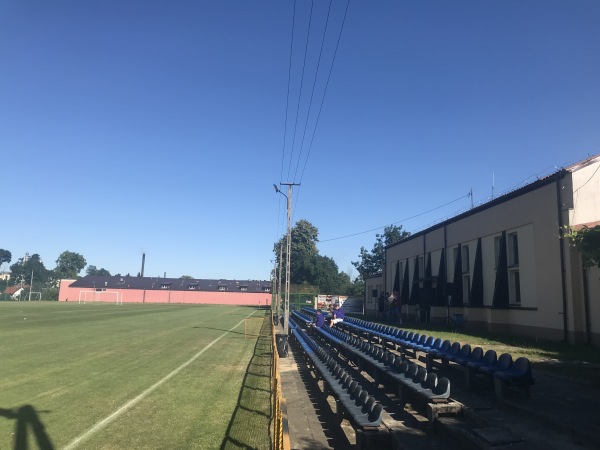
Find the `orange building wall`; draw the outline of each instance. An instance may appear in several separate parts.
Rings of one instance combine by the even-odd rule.
[[[212,304],[235,305],[269,306],[271,299],[271,293],[225,292],[189,291],[154,290],[122,289],[110,289],[106,292],[119,292],[123,303],[157,303],[190,304]],[[80,298],[87,301],[116,302],[116,294],[97,292],[89,288],[72,288],[68,286],[76,280],[61,280],[58,300],[78,302]]]

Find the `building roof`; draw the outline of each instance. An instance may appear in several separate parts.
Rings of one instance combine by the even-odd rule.
[[[240,291],[247,292],[262,293],[271,291],[271,282],[258,280],[191,279],[146,277],[118,276],[102,276],[88,275],[70,284],[69,287],[73,287],[99,289],[129,289],[152,290],[162,290],[167,289],[171,290],[198,291],[223,291],[236,292]]]
[[[379,272],[377,273],[365,276],[364,277],[365,281],[366,279],[379,278],[383,276],[383,272]]]
[[[30,286],[10,286],[5,289],[4,293],[7,294],[11,295],[17,292],[22,289],[28,288]]]
[[[565,169],[570,172],[574,172],[578,170],[583,168],[600,161],[600,154],[595,155],[591,156],[583,160],[570,165],[570,166],[566,167]]]

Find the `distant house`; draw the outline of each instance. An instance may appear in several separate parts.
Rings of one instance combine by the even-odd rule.
[[[26,288],[27,290],[28,286],[10,286],[6,288],[4,292],[5,296],[9,295],[13,300],[19,300]]]
[[[401,292],[405,318],[435,323],[450,321],[485,330],[580,343],[600,344],[600,280],[600,270],[596,266],[584,271],[580,254],[571,247],[568,240],[559,238],[562,227],[592,226],[600,221],[600,155],[596,155],[492,200],[406,238],[386,248],[382,290]],[[367,280],[367,307],[378,282]]]
[[[11,273],[9,272],[0,272],[0,280],[5,280],[3,281],[10,280],[11,276]]]
[[[77,280],[60,280],[59,301],[94,302],[115,302],[120,301],[124,303],[174,303],[197,304],[221,304],[263,306],[271,305],[271,282],[254,280],[230,280],[163,278],[151,277],[103,276],[90,275]]]

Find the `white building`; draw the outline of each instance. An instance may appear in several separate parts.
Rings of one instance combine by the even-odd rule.
[[[451,319],[463,321],[467,327],[476,327],[494,331],[574,342],[600,344],[600,270],[596,267],[583,271],[580,255],[560,235],[564,226],[596,225],[600,220],[600,154],[576,164],[413,235],[386,249],[383,277],[366,279],[366,310],[373,312],[376,302],[372,297],[375,290],[400,291],[405,315],[434,323]]]

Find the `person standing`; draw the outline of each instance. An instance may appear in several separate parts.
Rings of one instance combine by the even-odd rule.
[[[394,292],[389,292],[391,293],[388,293],[386,309],[386,321],[391,323],[392,321],[393,323],[394,307],[395,300],[394,296]]]
[[[378,307],[377,311],[376,320],[383,320],[385,307],[385,297],[383,291],[381,291],[379,296],[378,299]]]
[[[398,324],[402,324],[401,312],[402,306],[402,302],[401,297],[399,292],[395,291],[394,294],[395,299],[394,302],[394,321]]]

